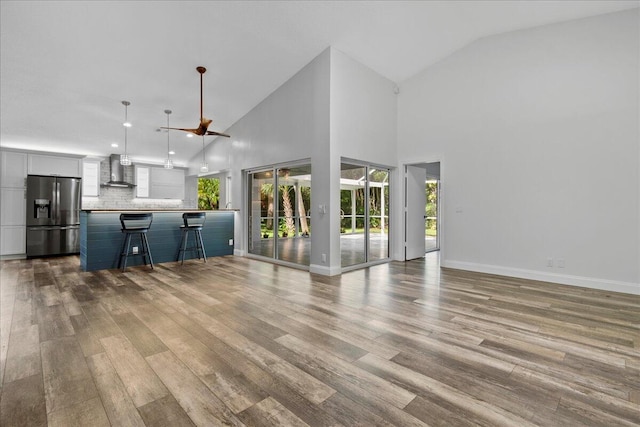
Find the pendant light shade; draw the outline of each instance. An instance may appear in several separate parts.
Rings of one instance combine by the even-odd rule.
[[[122,103],[125,107],[125,120],[123,124],[125,133],[124,139],[125,145],[125,149],[124,153],[120,157],[120,164],[124,166],[131,165],[131,161],[128,155],[127,148],[127,131],[130,126],[131,128],[131,123],[128,122],[128,107],[131,103],[128,101],[122,101]]]
[[[170,157],[170,129],[169,116],[172,112],[173,111],[166,109],[168,110],[164,110],[164,111],[167,116],[167,157],[164,163],[164,168],[169,169],[173,169],[173,163]]]
[[[204,134],[202,137],[202,161],[201,165],[200,170],[201,173],[205,173],[209,171],[208,165],[205,160],[205,151],[204,138]]]

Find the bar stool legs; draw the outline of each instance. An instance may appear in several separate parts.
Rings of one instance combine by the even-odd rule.
[[[154,266],[153,265],[153,261],[146,233],[144,233],[141,235],[143,242],[143,249],[144,251],[143,256],[143,261],[147,256],[149,261],[150,266],[153,270]],[[144,261],[144,262],[146,266],[146,261]]]
[[[201,253],[204,262],[207,262],[206,254],[200,228],[196,228],[182,227],[182,234],[178,256],[178,260],[181,260],[181,264],[184,264],[185,255],[187,251],[196,251],[199,260],[201,257]],[[194,232],[195,246],[187,248],[189,232]]]
[[[144,264],[145,265],[149,264],[152,269],[154,268],[153,261],[146,233],[134,233],[126,232],[125,238],[121,252],[118,267],[121,267],[123,272],[126,270],[127,259],[129,255],[142,255]],[[137,234],[140,236],[141,246],[141,251],[137,254],[130,254],[130,246],[131,238],[132,234]]]

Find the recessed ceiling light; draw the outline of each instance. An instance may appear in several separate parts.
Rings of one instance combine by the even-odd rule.
[[[175,151],[169,151],[170,156],[171,155],[174,155],[175,153]]]
[[[117,148],[118,146],[118,144],[117,143],[113,143],[112,142],[111,147]]]
[[[125,122],[124,121],[123,126],[128,128],[133,126],[132,125],[130,122]]]
[[[194,134],[188,133],[187,132],[186,137],[191,138],[194,136],[192,135]]]

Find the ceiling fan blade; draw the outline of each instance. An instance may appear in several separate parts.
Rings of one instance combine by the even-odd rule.
[[[196,133],[201,129],[197,128],[194,129],[182,128],[164,127],[160,127],[160,129],[164,129],[177,130],[194,133]]]
[[[207,131],[206,135],[222,136],[225,137],[229,138],[230,136],[230,135],[223,133],[212,131]]]

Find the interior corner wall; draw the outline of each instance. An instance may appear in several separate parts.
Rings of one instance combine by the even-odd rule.
[[[443,156],[443,228],[441,234],[444,251],[443,266],[640,294],[640,256],[639,29],[638,9],[624,11],[483,38],[402,83],[398,103],[398,159],[428,159],[435,153]]]
[[[331,98],[330,103],[331,131],[331,147],[337,156],[360,160],[370,163],[392,166],[396,165],[397,151],[397,96],[394,90],[396,84],[332,47],[331,52]]]
[[[318,197],[322,197],[322,171],[327,169],[326,159],[317,153],[328,152],[329,138],[329,49],[327,49],[299,71],[227,130],[231,138],[217,138],[210,143],[206,140],[205,158],[210,171],[225,171],[231,179],[231,199],[233,208],[244,210],[243,171],[251,168],[311,158],[313,179],[312,195],[314,200]],[[234,237],[236,254],[245,254],[247,242],[243,215],[236,215],[236,221]],[[317,217],[319,211],[311,210],[311,222],[314,226],[314,238],[312,242],[312,252],[318,254],[329,250],[324,248],[315,249],[315,244],[322,244],[322,219]],[[190,160],[190,174],[199,174],[199,167],[202,161],[202,151]]]
[[[397,162],[397,105],[396,84],[338,50],[331,48],[330,109],[330,161],[334,170],[333,175],[332,188],[340,189],[340,165],[343,158],[394,168]],[[330,212],[333,218],[331,256],[331,266],[340,266],[340,221],[339,208]],[[397,196],[393,182],[397,173],[393,170],[391,182],[392,187],[390,204],[392,207]],[[340,206],[340,192],[337,190],[332,193],[331,206]],[[392,235],[395,228],[392,223]]]

